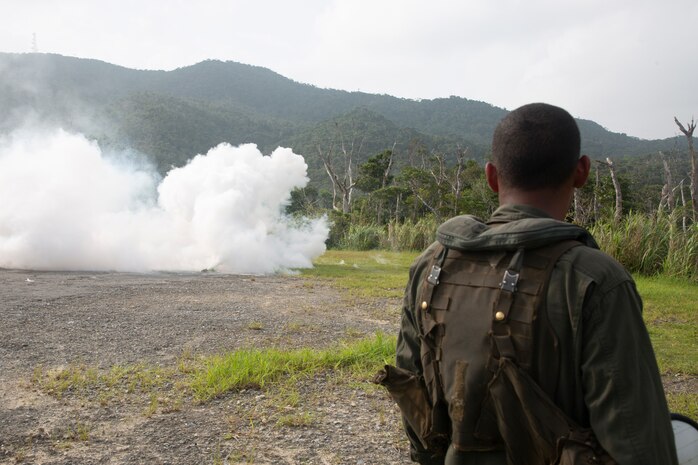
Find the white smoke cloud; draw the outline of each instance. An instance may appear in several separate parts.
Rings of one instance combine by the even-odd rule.
[[[97,144],[81,136],[57,130],[47,134],[14,133],[0,141],[0,267],[34,269],[144,271],[154,270],[193,271],[208,269],[234,273],[271,273],[282,269],[312,266],[312,259],[324,253],[328,229],[326,219],[293,220],[281,214],[294,187],[304,187],[308,181],[304,159],[287,148],[279,148],[266,157],[252,143],[238,147],[222,144],[203,155],[197,155],[186,166],[171,170],[161,182],[153,170],[104,155]]]

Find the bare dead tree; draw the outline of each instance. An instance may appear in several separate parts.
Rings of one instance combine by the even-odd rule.
[[[583,219],[581,203],[581,197],[580,190],[575,188],[574,193],[574,198],[573,196],[574,201],[573,205],[574,213],[574,219],[577,224],[583,224],[584,219]]]
[[[391,177],[391,172],[395,155],[395,148],[397,144],[397,141],[395,141],[391,149],[385,153],[389,153],[387,163],[381,177],[381,181],[380,188],[385,189],[388,185],[390,181]],[[383,213],[383,200],[379,200],[377,207],[376,216],[379,223],[380,223]],[[396,201],[396,209],[399,204],[399,197]]]
[[[422,169],[426,169],[426,162],[425,157],[426,149],[417,139],[412,139],[409,143],[407,149],[407,161],[409,166],[416,167]]]
[[[436,207],[429,202],[425,197],[421,195],[419,183],[415,179],[410,179],[407,183],[409,188],[412,193],[435,217],[439,223],[442,221],[442,217]]]
[[[317,146],[318,154],[323,163],[325,169],[331,181],[333,189],[333,197],[332,201],[333,209],[338,210],[337,201],[338,191],[339,189],[338,184],[340,183],[339,178],[336,173],[332,165],[333,159],[333,153],[335,147],[331,146],[324,151],[322,147],[318,144]]]
[[[338,123],[334,123],[339,136],[339,149],[342,158],[341,167],[337,168],[334,164],[335,160],[335,146],[333,142],[325,151],[319,144],[317,147],[319,156],[330,179],[333,187],[333,209],[340,211],[337,198],[340,194],[342,199],[341,210],[344,214],[350,212],[351,208],[353,190],[356,185],[356,181],[353,174],[355,161],[354,160],[355,156],[360,153],[365,139],[365,134],[360,140],[357,146],[356,141],[357,135],[352,124],[352,136],[350,140],[346,140],[343,132]]]
[[[679,185],[682,203],[683,210],[682,219],[682,228],[685,233],[687,229],[686,205],[686,201],[683,188],[684,180],[682,179]]]
[[[383,173],[381,184],[381,188],[387,187],[390,177],[394,159],[395,157],[395,150],[397,141],[395,141],[389,153],[388,164],[387,162],[386,168]]]
[[[599,200],[600,178],[600,173],[599,166],[597,163],[595,166],[595,182],[593,198],[593,215],[594,221],[598,220],[600,216],[599,214],[600,204]]]
[[[466,157],[469,151],[468,146],[464,149],[458,145],[455,155],[455,165],[451,168],[448,167],[445,155],[438,153],[432,155],[433,162],[429,167],[428,171],[431,175],[438,189],[450,192],[453,197],[453,202],[450,207],[450,214],[453,215],[457,214],[458,208],[458,201],[464,189],[463,174],[465,167]]]
[[[667,208],[671,211],[674,209],[674,190],[672,187],[673,183],[671,179],[671,171],[669,168],[669,163],[663,158],[662,162],[664,163],[664,174],[666,177],[667,194],[666,199]]]
[[[696,153],[693,144],[693,134],[696,124],[693,118],[686,128],[676,117],[673,118],[681,131],[686,137],[688,142],[689,151],[691,158],[690,186],[689,187],[692,206],[693,218],[693,222],[698,221],[698,202],[697,187],[698,179],[697,170]]]
[[[663,187],[659,204],[659,211],[661,211],[663,206],[666,206],[668,212],[673,211],[675,204],[674,191],[672,179],[672,174],[667,160],[663,152],[661,150],[659,153],[662,159],[664,169],[665,183]]]
[[[433,179],[436,192],[442,192],[446,176],[446,164],[445,157],[439,153],[428,153],[423,150],[419,151],[420,164],[418,169],[420,169]],[[431,201],[421,194],[420,190],[423,186],[414,179],[410,179],[408,185],[413,195],[436,217],[438,222],[441,222],[443,218],[440,212],[442,208],[443,198],[440,194],[434,199],[436,203],[432,203]]]
[[[596,160],[597,163],[602,164],[608,167],[610,172],[611,177],[615,192],[615,205],[614,222],[619,223],[622,217],[622,196],[621,187],[617,177],[615,173],[614,165],[610,158],[607,157],[605,163],[604,161]]]
[[[469,149],[467,146],[464,150],[457,144],[456,159],[456,163],[454,175],[451,178],[447,177],[447,181],[449,182],[453,196],[452,214],[454,215],[458,213],[458,201],[462,193],[463,187],[463,182],[462,175],[465,165],[465,159]]]

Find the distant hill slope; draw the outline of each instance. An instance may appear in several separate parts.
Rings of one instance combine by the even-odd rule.
[[[234,144],[254,142],[266,153],[279,145],[290,146],[306,156],[314,180],[323,175],[317,152],[317,144],[330,144],[352,128],[361,130],[364,143],[357,160],[364,160],[379,151],[394,146],[403,151],[416,140],[429,149],[448,151],[457,146],[470,147],[471,156],[481,158],[486,155],[495,125],[507,111],[485,103],[457,97],[418,101],[381,95],[325,89],[295,82],[267,69],[233,62],[208,61],[166,72],[129,69],[99,61],[48,54],[0,54],[0,133],[7,132],[29,119],[81,131],[109,145],[133,148],[151,156],[162,171],[185,163],[187,159],[223,141]],[[608,131],[592,121],[579,120],[584,151],[596,156],[634,156],[673,149],[676,139],[648,141]]]

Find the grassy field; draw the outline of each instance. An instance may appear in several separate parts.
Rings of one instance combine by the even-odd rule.
[[[409,266],[416,257],[417,253],[403,252],[373,251],[357,252],[359,251],[329,250],[323,255],[315,260],[315,268],[302,270],[303,276],[326,280],[341,288],[345,289],[350,295],[358,297],[402,297],[407,282]]]
[[[698,376],[698,286],[688,281],[672,278],[635,276],[637,285],[644,302],[644,316],[662,375]],[[353,297],[401,297],[408,277],[409,266],[418,254],[375,251],[364,252],[331,250],[316,260],[316,267],[310,270],[303,270],[302,275],[316,279],[326,280],[343,289]],[[676,411],[687,413],[694,418],[698,418],[698,393],[694,392],[668,393],[668,398],[671,408]]]

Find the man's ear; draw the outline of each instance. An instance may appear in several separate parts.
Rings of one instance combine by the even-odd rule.
[[[581,188],[586,182],[590,172],[591,161],[587,155],[582,155],[579,159],[574,173],[573,180],[573,186],[576,188]]]
[[[498,176],[496,167],[491,163],[487,162],[485,167],[485,171],[487,182],[489,186],[493,192],[498,193],[499,189]]]

